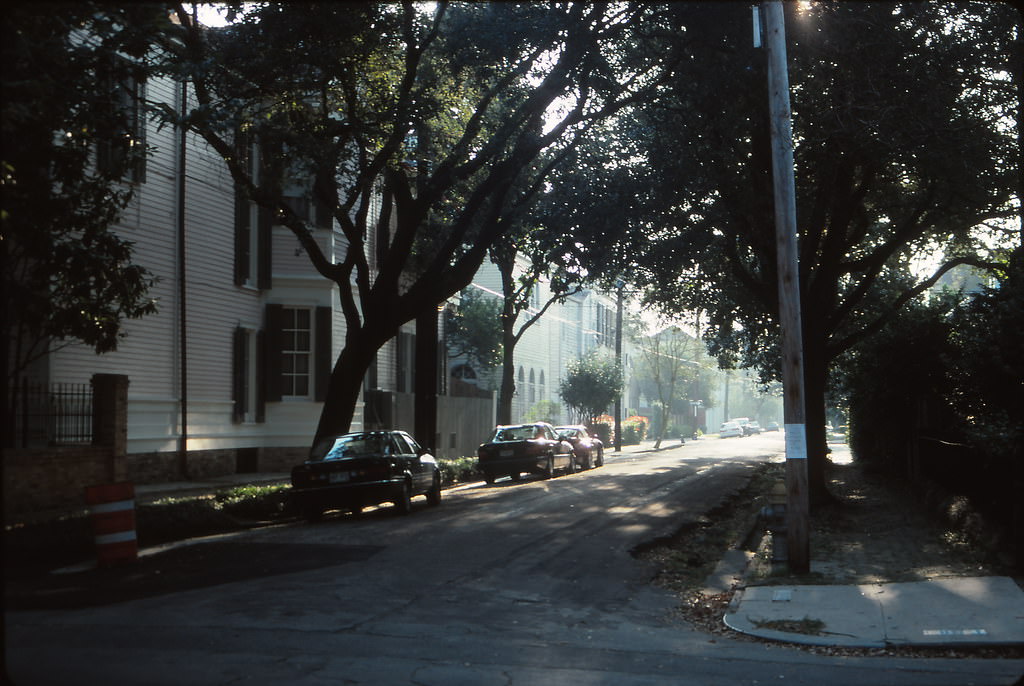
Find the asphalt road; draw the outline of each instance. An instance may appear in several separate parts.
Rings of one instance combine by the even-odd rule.
[[[448,490],[439,509],[416,498],[411,517],[394,517],[386,507],[358,518],[347,515],[330,516],[320,523],[279,526],[180,547],[144,559],[136,568],[112,576],[68,575],[53,587],[42,609],[8,609],[4,616],[8,676],[16,686],[71,684],[365,684],[569,686],[578,685],[841,684],[1012,684],[1016,679],[1013,661],[859,658],[832,658],[780,646],[704,635],[674,616],[675,598],[649,585],[651,571],[629,551],[701,516],[743,485],[756,464],[783,450],[779,433],[742,439],[710,439],[655,453],[608,457],[605,467],[569,476]]]

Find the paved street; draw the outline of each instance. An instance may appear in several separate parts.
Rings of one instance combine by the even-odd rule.
[[[744,484],[755,465],[783,449],[780,433],[741,439],[708,439],[661,452],[609,457],[605,468],[550,480],[499,481],[494,487],[476,485],[448,491],[440,509],[416,499],[411,517],[395,518],[384,508],[361,517],[331,516],[321,523],[280,526],[184,547],[150,559],[148,565],[166,564],[168,576],[200,566],[205,574],[188,576],[189,583],[154,587],[121,602],[74,609],[18,610],[5,614],[8,673],[16,686],[71,684],[265,684],[571,685],[845,684],[993,685],[1014,683],[1022,666],[1019,660],[829,658],[781,646],[704,635],[673,616],[676,599],[649,584],[651,570],[630,555],[631,549],[702,515]]]

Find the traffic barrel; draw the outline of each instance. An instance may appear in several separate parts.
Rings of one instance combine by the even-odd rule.
[[[113,483],[86,487],[86,499],[92,519],[95,538],[97,560],[98,566],[105,567],[137,560],[137,542],[135,526],[135,511],[134,488],[130,482]]]

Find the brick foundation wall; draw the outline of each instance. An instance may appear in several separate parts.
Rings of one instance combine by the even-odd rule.
[[[115,461],[111,448],[96,446],[75,446],[32,449],[5,449],[0,457],[3,467],[3,505],[5,521],[12,522],[16,519],[33,519],[32,515],[46,516],[85,508],[84,487],[124,480],[136,484],[153,484],[186,481],[200,481],[211,477],[258,472],[289,473],[291,468],[303,461],[308,452],[308,447],[230,449],[190,452],[187,457],[187,479],[180,472],[179,455],[175,452],[133,453]]]
[[[109,483],[114,481],[112,449],[103,447],[91,446],[72,446],[35,449],[4,450],[0,455],[3,462],[3,482],[4,518],[7,523],[17,514],[54,510],[72,510],[85,506],[84,491],[87,486]]]

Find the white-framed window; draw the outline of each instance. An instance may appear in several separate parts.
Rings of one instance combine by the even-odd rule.
[[[135,67],[129,59],[114,58],[100,67],[99,78],[105,91],[108,128],[102,132],[96,151],[97,168],[105,172],[119,174],[122,180],[134,184],[145,182],[146,159],[145,152],[146,138],[144,105],[146,82],[144,77],[136,73]]]
[[[265,421],[265,408],[262,390],[261,349],[263,342],[263,333],[258,329],[240,325],[235,328],[233,342],[232,396],[234,405],[233,410],[233,422],[238,423],[261,423]]]
[[[283,316],[281,335],[281,393],[283,397],[309,398],[311,394],[312,353],[312,311],[308,308],[285,307],[282,312]]]

